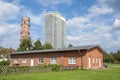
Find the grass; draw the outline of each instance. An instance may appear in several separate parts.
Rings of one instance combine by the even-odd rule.
[[[43,72],[31,73],[17,74],[1,75],[0,76],[0,80],[120,80],[120,68],[109,68],[111,69],[97,70],[78,70],[68,71],[52,72]]]
[[[106,63],[108,67],[120,67],[120,64],[118,64]]]

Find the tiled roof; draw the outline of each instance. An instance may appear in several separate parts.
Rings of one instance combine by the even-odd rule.
[[[37,50],[29,51],[17,52],[12,54],[22,54],[35,53],[39,53],[42,52],[40,53],[49,52],[53,52],[66,51],[79,50],[87,50],[95,47],[99,47],[99,48],[102,52],[103,50],[100,46],[96,45],[89,45],[85,46],[79,46],[67,48],[61,49],[53,49],[41,50]]]

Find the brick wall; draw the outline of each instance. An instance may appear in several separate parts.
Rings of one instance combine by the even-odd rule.
[[[21,66],[31,66],[31,60],[35,61],[34,62],[34,66],[42,65],[38,63],[39,58],[43,58],[44,61],[43,64],[51,64],[50,61],[51,63],[51,58],[56,58],[57,60],[57,64],[60,64],[64,66],[79,66],[80,68],[82,67],[86,69],[90,68],[89,67],[89,63],[88,59],[90,56],[90,64],[91,68],[98,68],[102,66],[103,62],[103,58],[102,58],[103,56],[101,51],[97,48],[92,48],[94,49],[91,49],[87,51],[80,51],[80,52],[79,54],[78,50],[68,51],[62,51],[52,52],[36,53],[20,54],[12,54],[11,57],[10,64],[11,66],[14,65],[14,59],[18,59],[18,64]],[[70,64],[68,63],[68,59],[70,58],[72,57],[76,58],[76,64]],[[27,62],[26,63],[22,63],[22,59],[27,59]],[[93,61],[93,57],[94,59],[94,64]],[[97,61],[96,59],[98,59],[98,63]],[[81,52],[82,54],[82,55],[80,54]],[[101,61],[99,61],[100,59]],[[101,64],[99,63],[101,62]]]
[[[93,48],[93,49],[88,50],[85,56],[84,57],[84,61],[83,59],[84,63],[84,68],[88,69],[91,68],[93,69],[102,67],[103,63],[103,55],[101,51],[97,48]],[[89,66],[89,62],[88,58],[90,58],[90,68]]]

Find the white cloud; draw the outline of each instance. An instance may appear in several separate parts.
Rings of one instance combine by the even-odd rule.
[[[46,7],[46,6],[53,5],[57,5],[63,3],[69,4],[70,5],[72,0],[38,0],[40,3],[41,4]]]
[[[33,14],[30,10],[24,9],[24,12],[25,16],[30,17],[30,21],[31,25],[30,30],[30,35],[33,41],[38,40],[36,39],[41,39],[42,44],[44,40],[43,34],[44,36],[44,13],[45,15],[46,11],[39,12],[41,13],[37,15]]]
[[[115,6],[113,6],[111,7],[106,4],[101,4],[106,2],[103,2],[108,0],[99,0],[97,4],[91,6],[88,10],[88,14],[86,14],[82,16],[72,17],[74,18],[68,19],[67,24],[67,44],[70,43],[74,43],[72,44],[76,46],[83,45],[90,45],[97,44],[101,45],[104,49],[108,51],[108,52],[113,51],[119,50],[120,48],[119,43],[120,45],[120,31],[117,29],[120,29],[120,22],[119,15],[114,14],[115,12]],[[117,5],[117,2],[120,2],[116,0],[110,0],[111,5],[112,5],[112,1],[116,3]],[[108,18],[105,17],[107,16]],[[115,17],[115,21],[114,19]],[[112,17],[109,17],[110,16]]]
[[[41,34],[43,37],[43,26],[44,22],[43,24],[44,20],[43,22],[44,18],[43,20],[44,16],[44,12],[46,11],[44,11],[37,15],[34,15],[31,11],[31,10],[26,8],[26,7],[19,5],[19,1],[15,0],[11,1],[13,2],[8,3],[4,1],[0,1],[0,46],[7,47],[11,47],[16,49],[19,45],[20,35],[21,28],[20,26],[21,22],[21,18],[25,16],[30,17],[31,19],[31,35],[32,39],[37,39],[41,37]],[[10,23],[6,21],[10,21],[9,20],[14,22],[14,20],[16,20],[15,23]],[[41,30],[42,27],[42,32]]]
[[[99,6],[98,5],[95,5],[91,6],[88,10],[90,18],[91,17],[96,17],[101,15],[108,14],[113,12],[113,9],[111,8]]]
[[[110,19],[114,17],[110,16],[112,17],[109,19],[107,18],[99,18],[102,16],[108,14],[112,14],[113,16],[113,12],[114,12],[112,8],[102,6],[98,5],[92,5],[88,10],[88,14],[86,14],[83,16],[74,17],[70,19],[68,19],[67,24],[67,44],[70,43],[74,43],[72,44],[76,46],[83,45],[92,45],[97,44],[101,45],[104,49],[108,51],[108,52],[112,50],[113,51],[114,51],[120,48],[118,45],[119,44],[120,44],[118,32],[116,32],[117,34],[114,33],[113,26],[109,24],[108,25],[108,21],[109,23],[114,19]],[[116,21],[115,19],[114,25],[120,26],[119,22],[118,17]],[[113,38],[115,37],[113,36],[116,36],[117,40]],[[117,47],[114,47],[115,46]]]
[[[30,16],[31,22],[31,23],[36,25],[43,26],[44,20],[44,15],[45,11],[44,11],[37,15],[34,15],[31,11],[27,11],[26,14],[29,18]]]
[[[5,20],[12,19],[16,17],[20,10],[21,9],[17,6],[13,4],[2,1],[0,1],[0,20]]]
[[[8,22],[8,21],[16,19],[16,18],[18,15],[20,11],[20,7],[14,4],[3,1],[0,1],[0,46],[9,47],[13,47],[14,48],[18,47],[19,40],[20,28],[19,30],[20,26],[20,25],[16,23],[12,23],[12,24]]]
[[[116,29],[120,29],[120,18],[116,18],[113,24],[114,28]]]
[[[120,6],[119,8],[120,4],[120,0],[98,0],[98,3],[104,7],[112,8],[113,10],[119,12],[120,14]]]
[[[3,46],[8,48],[11,47],[15,48],[18,47],[19,40],[20,30],[20,25],[16,24],[9,24],[7,23],[3,25],[0,25],[0,46]]]

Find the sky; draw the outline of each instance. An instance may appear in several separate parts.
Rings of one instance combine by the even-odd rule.
[[[30,17],[30,24],[31,22],[30,31],[30,36],[33,42],[39,39],[41,40],[42,44],[44,44],[44,14],[51,11],[58,11],[66,20],[66,46],[70,43],[74,45],[74,46],[91,45],[99,45],[107,52],[115,52],[118,50],[120,50],[120,0],[0,0],[0,46],[7,48],[11,48],[9,47],[16,49],[19,47],[20,40],[21,22],[22,17]]]

